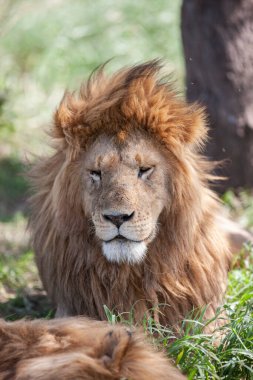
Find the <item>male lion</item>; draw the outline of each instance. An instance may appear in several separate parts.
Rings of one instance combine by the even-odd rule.
[[[32,168],[31,175],[35,191],[31,201],[31,214],[30,223],[38,268],[45,288],[56,306],[58,316],[84,315],[105,320],[104,305],[120,313],[134,310],[135,319],[139,320],[152,309],[156,320],[171,325],[176,324],[194,308],[209,305],[207,316],[211,316],[222,300],[226,287],[230,258],[227,241],[216,222],[219,206],[215,195],[208,187],[211,165],[198,153],[207,136],[204,112],[199,106],[187,104],[176,95],[171,85],[158,78],[161,64],[156,60],[121,70],[108,78],[101,68],[82,86],[78,95],[66,93],[55,115],[52,133],[56,153],[47,158],[43,158]]]

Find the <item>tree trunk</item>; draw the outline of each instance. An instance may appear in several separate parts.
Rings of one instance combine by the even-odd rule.
[[[182,35],[186,66],[187,98],[191,101],[198,101],[205,105],[209,115],[210,135],[211,139],[207,146],[207,155],[216,160],[225,160],[219,173],[229,178],[223,183],[222,190],[231,187],[253,187],[253,181],[253,0],[184,0],[182,8]]]

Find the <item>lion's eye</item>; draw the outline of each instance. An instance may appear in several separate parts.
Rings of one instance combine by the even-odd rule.
[[[150,176],[154,169],[154,167],[140,167],[139,169],[138,176],[139,178],[146,179]]]
[[[90,170],[90,175],[93,181],[96,182],[97,182],[101,180],[101,171],[97,171],[93,170],[91,172]]]

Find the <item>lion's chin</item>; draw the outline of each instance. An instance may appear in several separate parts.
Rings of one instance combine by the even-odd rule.
[[[102,246],[103,254],[108,261],[121,264],[122,263],[134,264],[139,263],[144,259],[147,249],[145,242],[136,242],[128,240],[113,240],[109,242],[103,242]]]

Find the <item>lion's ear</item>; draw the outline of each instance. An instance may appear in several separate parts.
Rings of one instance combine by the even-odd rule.
[[[182,128],[179,132],[179,138],[181,138],[182,142],[186,144],[200,145],[206,141],[208,128],[206,126],[206,116],[203,108],[197,105],[189,105],[188,109],[184,119]]]
[[[74,93],[69,93],[71,92],[66,91],[54,115],[54,133],[55,137],[64,137],[68,139],[72,137],[70,136],[75,134],[81,121],[82,114],[85,108],[85,103],[83,99],[76,97]],[[81,114],[80,109],[82,112]]]
[[[58,107],[55,112],[54,117],[54,135],[56,138],[59,137],[64,137],[65,135],[64,131],[68,126],[73,124],[73,119],[74,117],[72,103],[72,98],[70,93],[66,91]]]
[[[203,108],[197,105],[188,105],[184,103],[179,103],[174,111],[171,116],[169,116],[166,130],[167,134],[168,142],[171,142],[171,138],[176,142],[185,145],[197,146],[202,146],[206,139],[208,130],[206,126],[206,118],[205,113]]]
[[[85,103],[83,99],[76,97],[74,93],[66,92],[65,93],[54,115],[54,123],[52,133],[52,137],[58,139],[63,139],[67,148],[67,154],[71,160],[75,158],[80,151],[81,139],[81,135],[83,135],[83,114],[85,110]]]
[[[157,79],[152,73],[133,79],[127,93],[121,104],[121,111],[126,118],[130,120],[135,119],[137,123],[153,133],[159,138],[168,146],[181,144],[201,145],[205,140],[207,135],[206,120],[204,108],[197,104],[188,104],[185,100],[178,96],[173,84],[160,82]]]

